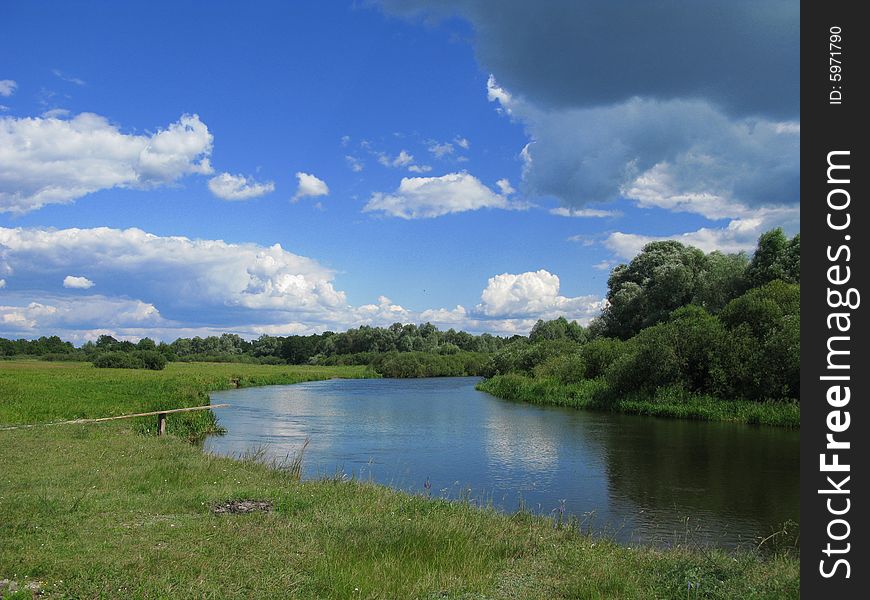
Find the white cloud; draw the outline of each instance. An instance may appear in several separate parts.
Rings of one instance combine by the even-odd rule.
[[[297,201],[304,197],[314,197],[325,196],[329,194],[329,189],[325,181],[320,179],[314,175],[302,172],[297,172],[296,175],[298,182],[298,186],[297,191],[293,197],[293,201]]]
[[[438,177],[419,177],[403,178],[397,190],[391,194],[374,193],[364,208],[365,212],[382,212],[387,215],[406,219],[431,218],[449,214],[488,208],[512,209],[520,207],[512,203],[504,196],[494,192],[473,176],[464,172],[452,173]]]
[[[460,147],[466,150],[470,148],[470,142],[467,138],[456,136],[458,137],[454,138],[454,143]]]
[[[209,180],[208,186],[212,193],[217,197],[226,200],[245,200],[258,197],[273,192],[276,187],[272,181],[261,183],[257,182],[252,178],[246,177],[242,175],[234,175],[224,172],[214,177]]]
[[[498,85],[495,79],[494,75],[490,74],[487,80],[487,97],[490,102],[496,102],[500,105],[500,109],[511,115],[511,106],[513,99],[510,93],[506,90]]]
[[[515,193],[515,189],[511,185],[509,180],[505,178],[497,180],[496,184],[504,196],[508,196]]]
[[[4,297],[4,302],[14,301],[14,304],[0,304],[0,331],[36,336],[42,334],[59,334],[63,337],[74,337],[65,335],[67,330],[114,327],[159,327],[165,323],[154,305],[135,300],[97,296],[59,297],[48,296],[37,301],[26,302],[20,295],[9,298]]]
[[[0,227],[0,274],[20,276],[28,289],[4,291],[0,308],[0,337],[56,335],[79,343],[105,333],[129,340],[146,336],[169,340],[185,336],[237,333],[251,339],[265,332],[273,335],[307,334],[358,326],[429,321],[443,327],[504,334],[527,333],[537,319],[561,316],[586,322],[601,308],[595,296],[566,297],[559,293],[559,278],[543,270],[529,273],[499,275],[490,279],[477,307],[434,308],[414,311],[383,296],[371,304],[349,305],[344,292],[334,288],[334,273],[314,260],[288,252],[278,245],[232,244],[222,241],[156,236],[137,229],[122,230],[106,228],[61,230]],[[57,280],[66,273],[84,273],[100,283],[101,295],[57,294]],[[68,279],[84,288],[89,279],[70,275]]]
[[[90,113],[82,113],[70,119],[0,117],[0,212],[24,213],[49,204],[68,203],[89,193],[112,188],[146,188],[172,183],[189,174],[210,174],[212,170],[208,158],[212,149],[213,137],[197,115],[185,115],[165,129],[149,135],[124,134],[104,117]]]
[[[454,145],[448,142],[441,143],[433,140],[428,142],[427,148],[429,152],[439,159],[447,155],[453,154],[454,150]]]
[[[481,302],[476,308],[477,312],[490,317],[531,318],[555,318],[560,315],[570,319],[586,319],[600,311],[601,304],[596,296],[565,297],[560,295],[560,281],[558,276],[542,269],[537,271],[517,274],[506,273],[490,278],[486,287],[481,296]]]
[[[6,285],[6,280],[1,278],[0,279],[0,289],[4,288]]]
[[[409,172],[420,173],[426,173],[431,171],[433,168],[429,165],[411,165],[407,168]]]
[[[751,252],[755,249],[757,241],[761,234],[777,226],[781,226],[790,231],[796,230],[799,219],[799,207],[777,207],[758,210],[754,216],[731,220],[725,228],[704,227],[694,231],[665,236],[656,236],[619,232],[611,233],[602,244],[622,259],[629,260],[638,254],[648,242],[674,239],[686,245],[694,246],[706,252],[719,251],[727,253],[734,253],[742,251]]]
[[[384,166],[391,167],[402,167],[410,165],[414,162],[414,157],[405,150],[403,148],[396,157],[392,158],[384,153],[378,153],[378,162]]]
[[[9,97],[14,94],[18,86],[16,81],[7,79],[3,80],[0,80],[0,96],[5,97]]]
[[[550,210],[549,213],[556,216],[584,218],[593,218],[616,217],[623,215],[620,211],[585,208],[574,208],[558,207]]]
[[[57,69],[53,69],[52,72],[54,75],[63,81],[74,84],[80,86],[86,85],[86,82],[78,77],[70,76],[64,73]]]
[[[347,161],[348,165],[353,172],[360,172],[364,170],[364,163],[359,159],[351,155],[346,155],[345,160]]]
[[[71,111],[61,108],[55,108],[53,109],[47,110],[41,114],[42,117],[48,119],[62,119],[68,117]]]
[[[160,307],[171,318],[194,321],[213,318],[212,314],[243,314],[252,310],[270,310],[298,314],[313,313],[319,318],[332,309],[345,306],[345,295],[332,287],[333,272],[312,259],[287,252],[278,244],[268,247],[251,244],[233,244],[218,240],[196,240],[178,236],[161,237],[134,228],[123,230],[102,227],[91,229],[50,229],[0,228],[0,273],[26,273],[35,286],[51,289],[54,278],[65,273],[85,271],[100,283],[104,294],[141,298]]]
[[[71,289],[88,289],[94,286],[94,282],[87,278],[82,276],[77,276],[67,275],[63,281],[63,287]]]

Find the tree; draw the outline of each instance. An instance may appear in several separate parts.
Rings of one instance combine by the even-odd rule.
[[[785,235],[781,228],[776,228],[761,235],[758,241],[757,248],[746,271],[746,284],[748,288],[758,287],[776,279],[791,283],[800,283],[800,235],[795,235],[790,241]]]
[[[673,310],[695,301],[704,283],[708,265],[707,258],[700,249],[685,246],[676,240],[650,242],[628,265],[620,265],[613,269],[608,281],[608,305],[602,313],[603,334],[609,337],[629,338],[644,328],[664,321]]]

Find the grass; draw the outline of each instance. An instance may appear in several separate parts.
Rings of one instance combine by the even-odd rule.
[[[798,559],[788,552],[756,553],[694,548],[628,548],[528,514],[506,515],[466,504],[409,495],[368,483],[335,480],[301,481],[288,470],[270,468],[253,460],[233,460],[206,455],[179,436],[145,436],[122,420],[103,424],[54,426],[0,431],[0,580],[35,581],[48,597],[105,598],[177,597],[316,598],[798,598]],[[14,362],[0,364],[0,424],[31,422],[40,415],[45,421],[143,409],[158,401],[177,406],[200,401],[206,390],[240,384],[283,382],[357,374],[353,371],[240,365],[172,365],[165,372],[101,371],[82,365]],[[273,512],[215,515],[210,508],[217,503],[247,499],[272,502]],[[85,392],[100,404],[93,407],[73,394]]]
[[[565,384],[553,378],[541,377],[530,377],[518,374],[492,376],[478,384],[477,389],[504,399],[539,404],[612,411],[623,413],[696,420],[721,421],[789,427],[800,427],[800,408],[798,402],[770,402],[726,401],[710,396],[693,394],[671,388],[660,389],[654,394],[615,398],[608,391],[606,382],[602,379],[586,380],[577,383]]]
[[[371,371],[361,366],[316,367],[312,366],[278,366],[229,363],[170,363],[162,372],[139,369],[96,369],[89,363],[53,362],[20,360],[0,363],[0,425],[40,423],[85,418],[95,418],[209,404],[208,393],[217,390],[275,384],[287,384],[338,377],[358,378],[371,376]],[[167,421],[168,432],[190,438],[217,431],[213,411],[203,411],[170,416]],[[154,432],[155,418],[141,418],[132,422],[141,433]]]

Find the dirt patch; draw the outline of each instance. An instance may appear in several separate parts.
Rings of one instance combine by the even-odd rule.
[[[271,512],[273,509],[273,505],[270,501],[247,500],[236,500],[214,504],[211,511],[215,514],[246,514],[256,512]]]

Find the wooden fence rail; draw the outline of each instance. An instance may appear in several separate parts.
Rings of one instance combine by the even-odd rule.
[[[81,424],[94,423],[114,420],[132,418],[152,416],[157,416],[157,434],[161,435],[165,434],[166,422],[166,414],[178,413],[229,407],[231,404],[217,404],[215,405],[210,405],[163,410],[117,416],[89,419],[78,419],[74,420],[32,424],[0,428],[0,431],[19,429],[41,426],[68,424]]]

